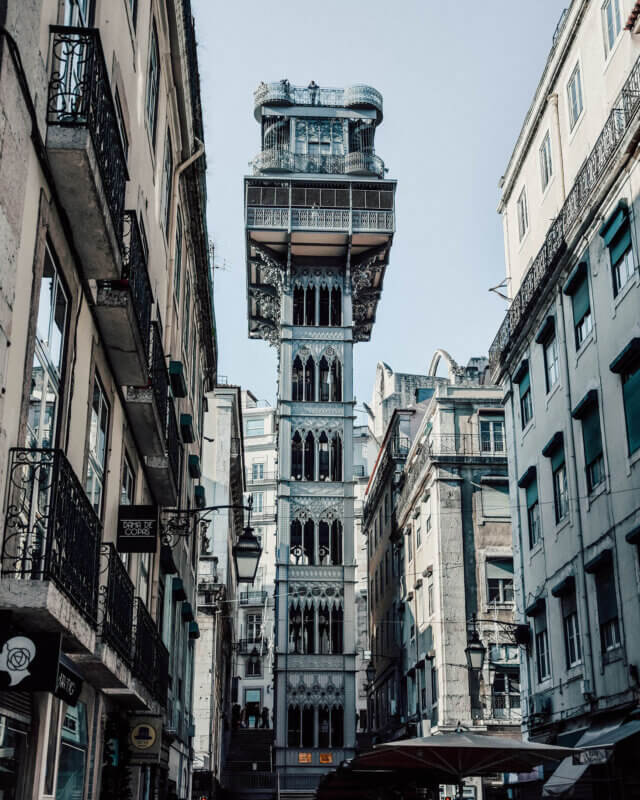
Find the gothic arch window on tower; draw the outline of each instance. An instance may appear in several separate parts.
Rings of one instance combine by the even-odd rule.
[[[315,441],[313,433],[309,431],[306,436],[304,442],[303,469],[303,476],[306,481],[313,481],[315,477]]]
[[[328,566],[341,565],[343,561],[343,535],[342,524],[338,519],[329,520],[321,519],[317,524],[311,519],[304,520],[294,519],[290,525],[289,559],[291,564],[300,565],[313,565]]]
[[[293,292],[293,325],[304,325],[305,297],[305,291],[303,287],[299,285],[295,285]]]
[[[301,402],[304,398],[304,367],[302,361],[299,356],[296,356],[293,363],[292,372],[292,401],[297,402]]]
[[[330,321],[331,326],[341,326],[342,322],[342,296],[341,289],[335,285],[331,290]]]
[[[311,430],[306,433],[296,430],[293,435],[291,445],[291,474],[292,480],[318,481],[331,481],[338,482],[342,481],[342,465],[343,451],[341,434],[336,431],[330,434],[324,431],[320,431],[315,435]]]
[[[293,480],[301,480],[303,472],[303,447],[302,438],[299,432],[297,431],[293,434],[291,450],[291,474]]]
[[[344,712],[342,703],[331,703],[329,697],[326,702],[317,706],[308,701],[303,700],[288,705],[287,736],[288,746],[294,748],[306,747],[335,748],[341,748],[344,744]],[[317,729],[317,739],[313,734]]]
[[[342,481],[342,441],[339,432],[333,432],[331,439],[331,480],[337,482]]]
[[[321,284],[319,291],[319,318],[318,322],[319,326],[329,327],[330,323],[330,295],[328,286],[325,284]]]
[[[342,366],[340,361],[335,357],[331,365],[330,378],[330,399],[334,402],[341,402],[342,398]]]
[[[329,441],[326,432],[322,431],[318,440],[318,479],[321,481],[329,480],[330,472]]]
[[[337,284],[338,278],[330,275],[321,275],[317,277],[304,276],[296,280],[293,290],[293,324],[301,326],[319,326],[326,327],[333,326],[338,327],[342,325],[342,291],[341,286]]]
[[[312,605],[295,606],[291,605],[289,609],[289,652],[293,654],[316,654],[316,608]]]
[[[313,357],[309,356],[305,364],[304,389],[304,400],[308,402],[313,402],[315,399],[315,363]]]

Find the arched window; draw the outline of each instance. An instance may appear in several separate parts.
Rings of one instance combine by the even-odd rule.
[[[289,705],[288,710],[288,747],[297,748],[301,746],[301,710],[299,706],[295,705]]]
[[[319,366],[319,398],[320,402],[329,402],[330,398],[330,368],[327,359],[323,356],[320,361]]]
[[[304,525],[303,542],[303,562],[301,563],[312,565],[315,563],[315,526],[313,520],[307,520]]]
[[[318,609],[318,635],[319,643],[318,652],[321,654],[331,654],[331,633],[330,612],[328,606],[324,605]]]
[[[329,296],[329,290],[327,286],[324,285],[319,288],[319,326],[329,326],[330,317],[329,310],[330,303]]]
[[[293,435],[291,450],[291,476],[293,480],[301,480],[303,473],[303,446],[302,439],[299,432],[297,431]]]
[[[330,471],[329,454],[329,443],[327,435],[324,431],[320,435],[318,443],[318,480],[322,481],[329,480]]]
[[[334,520],[331,525],[330,554],[331,564],[336,565],[341,565],[343,562],[343,547],[342,524],[339,520]]]
[[[305,367],[304,390],[304,399],[308,402],[313,402],[315,399],[315,363],[312,357],[310,355],[306,362]]]
[[[302,529],[302,523],[298,520],[292,520],[290,527],[290,563],[295,564],[299,564],[303,563],[303,552]]]
[[[342,398],[342,374],[341,363],[336,357],[331,365],[331,391],[330,400],[333,402],[341,402]]]
[[[344,740],[344,735],[343,731],[344,727],[344,714],[342,705],[331,708],[331,722],[330,726],[331,738],[331,748],[339,748],[343,746]]]
[[[310,326],[315,325],[315,308],[316,298],[315,300],[316,290],[314,286],[308,286],[306,290],[305,308],[306,312],[305,325]]]
[[[314,747],[314,723],[315,711],[312,706],[307,706],[303,708],[302,717],[302,728],[301,747],[310,748]]]
[[[300,286],[295,286],[293,293],[293,325],[304,325],[304,307],[305,295],[304,288]]]
[[[298,608],[290,607],[289,612],[289,653],[299,654],[303,652],[302,644],[303,640],[302,632],[303,628],[303,616],[302,609]]]
[[[330,531],[329,524],[324,521],[320,521],[318,527],[318,563],[321,565],[329,565],[332,563],[331,558]]]
[[[303,610],[303,621],[302,642],[303,648],[302,652],[305,654],[313,654],[316,652],[315,647],[315,609],[312,607],[305,607]]]
[[[343,651],[343,618],[344,616],[342,608],[331,608],[331,654],[341,654]]]
[[[331,480],[338,482],[342,480],[342,443],[339,433],[335,432],[331,438]]]
[[[301,359],[297,356],[293,362],[292,373],[292,401],[299,402],[304,399],[303,391],[304,385],[304,371]]]
[[[338,287],[333,287],[331,291],[331,326],[341,326],[342,322],[341,303],[341,289]]]
[[[318,710],[318,746],[321,748],[330,748],[330,710],[328,706],[321,706]]]
[[[309,431],[304,442],[304,479],[308,481],[313,481],[315,478],[314,470],[315,466],[315,456],[314,452],[315,448],[315,442],[314,437],[311,431]]]

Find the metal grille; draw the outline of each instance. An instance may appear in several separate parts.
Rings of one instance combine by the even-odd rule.
[[[123,260],[123,266],[122,279],[128,282],[131,293],[132,301],[145,353],[149,352],[151,332],[151,313],[153,302],[153,295],[148,273],[146,255],[135,210],[125,210],[123,216],[123,240],[122,244]]]
[[[100,587],[102,614],[100,625],[100,631],[102,639],[113,647],[129,666],[132,662],[133,646],[132,634],[134,618],[134,600],[135,588],[113,544],[109,543],[101,546],[102,561],[107,571],[107,577],[106,584]]]
[[[151,326],[151,383],[157,410],[161,423],[163,432],[166,437],[167,425],[169,377],[164,355],[160,330],[158,323],[154,322]]]

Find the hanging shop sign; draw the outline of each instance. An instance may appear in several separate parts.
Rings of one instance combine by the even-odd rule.
[[[137,765],[159,763],[161,754],[162,736],[162,717],[158,715],[136,715],[129,718],[130,764]]]
[[[72,663],[61,651],[61,634],[35,634],[23,632],[8,624],[0,626],[11,633],[0,633],[0,690],[27,692],[44,691],[51,692],[69,705],[75,706],[82,688],[82,678],[74,668]]]
[[[158,516],[157,507],[152,505],[121,505],[119,509],[117,533],[117,550],[121,553],[155,553],[156,549],[158,525]]]

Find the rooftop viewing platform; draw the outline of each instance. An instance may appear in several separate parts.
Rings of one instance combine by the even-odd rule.
[[[359,109],[372,109],[376,111],[377,122],[381,123],[383,116],[383,104],[382,95],[377,90],[370,86],[358,84],[347,88],[336,88],[320,87],[312,80],[307,87],[293,86],[286,78],[276,82],[267,83],[261,82],[254,94],[254,115],[257,121],[261,121],[263,106],[269,105],[276,106],[311,106]]]

